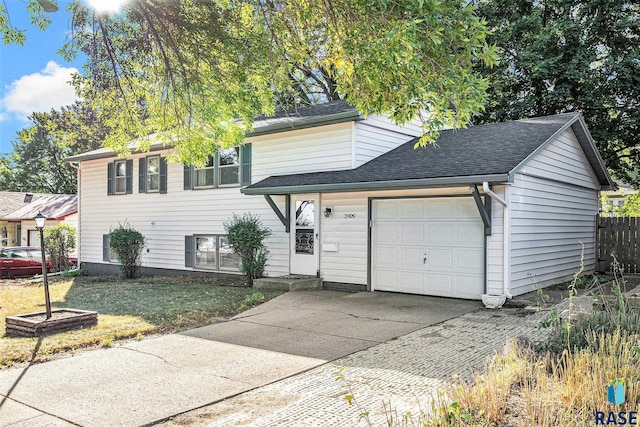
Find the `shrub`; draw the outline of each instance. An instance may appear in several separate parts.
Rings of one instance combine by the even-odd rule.
[[[66,224],[59,224],[55,226],[45,229],[44,236],[45,242],[45,246],[49,253],[53,271],[63,271],[68,270],[70,266],[69,259],[70,254],[76,247],[76,229]]]
[[[263,225],[258,216],[247,213],[241,216],[234,214],[230,220],[224,223],[225,228],[229,242],[232,246],[235,253],[239,255],[241,260],[241,270],[245,275],[250,286],[255,278],[263,277],[264,271],[269,253],[263,241],[272,235],[271,230]]]
[[[144,236],[139,232],[134,229],[128,224],[124,225],[120,224],[119,227],[109,233],[109,245],[111,250],[115,253],[117,258],[121,264],[124,278],[129,279],[139,277],[141,261],[142,250],[145,244]]]

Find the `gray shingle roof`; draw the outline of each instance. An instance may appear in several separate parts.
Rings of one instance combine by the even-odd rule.
[[[309,173],[270,177],[243,189],[246,194],[283,194],[308,191],[347,191],[351,189],[404,187],[428,185],[469,184],[481,181],[507,182],[510,173],[538,149],[557,134],[578,121],[581,116],[577,113],[562,114],[493,124],[474,126],[459,130],[446,130],[441,133],[435,145],[414,149],[418,137],[352,170]],[[599,177],[604,185],[608,182],[608,175],[605,170]]]
[[[25,192],[0,192],[0,219],[4,216],[20,208],[25,205]]]
[[[267,117],[262,115],[255,117],[254,121],[253,130],[248,136],[282,130],[289,128],[300,128],[309,125],[326,124],[331,121],[353,120],[360,117],[360,112],[345,101],[344,100],[326,102],[321,104],[299,107],[289,110],[280,111],[272,116]]]
[[[289,130],[306,128],[315,126],[358,120],[361,116],[358,110],[342,100],[338,100],[310,106],[306,106],[279,112],[272,116],[266,116],[260,115],[255,117],[253,130],[246,136],[255,136]],[[72,162],[104,158],[115,157],[116,153],[102,148],[69,157],[65,161]],[[168,148],[159,142],[151,145],[150,152]],[[137,144],[131,143],[131,150],[135,151]]]
[[[50,219],[57,219],[71,214],[77,212],[77,195],[42,194],[34,195],[33,201],[6,215],[1,219],[8,220],[17,220],[32,219],[40,212]]]

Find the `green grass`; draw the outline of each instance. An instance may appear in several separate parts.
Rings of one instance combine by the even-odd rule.
[[[282,292],[265,291],[258,295],[254,289],[237,286],[243,282],[242,276],[236,279],[192,278],[170,278],[164,277],[127,280],[111,277],[79,277],[71,279],[57,279],[50,283],[52,308],[72,308],[97,311],[99,316],[99,324],[93,327],[44,336],[40,338],[12,338],[4,336],[0,338],[0,366],[9,366],[17,362],[31,361],[36,362],[48,360],[64,353],[72,353],[82,348],[95,346],[110,347],[118,340],[132,338],[140,339],[146,335],[170,333],[217,322],[276,296]],[[0,281],[0,331],[5,331],[5,317],[17,314],[44,311],[44,293],[42,285],[19,285],[12,281]]]

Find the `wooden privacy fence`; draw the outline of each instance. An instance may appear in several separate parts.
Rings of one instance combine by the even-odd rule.
[[[613,261],[612,255],[614,254],[624,273],[640,273],[640,255],[639,240],[640,236],[639,231],[640,221],[640,217],[598,217],[597,222],[597,254],[598,265],[597,267],[599,272],[607,272],[611,271],[611,265]]]

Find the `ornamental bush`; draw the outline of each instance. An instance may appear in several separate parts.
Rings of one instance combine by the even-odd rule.
[[[241,216],[234,214],[230,220],[224,223],[228,239],[235,253],[238,254],[241,260],[241,270],[245,275],[250,286],[254,279],[263,277],[264,271],[269,254],[269,252],[264,242],[268,237],[273,236],[271,230],[263,225],[258,216],[250,213],[246,213]]]
[[[76,246],[76,229],[66,224],[59,224],[53,227],[46,228],[44,232],[45,247],[48,252],[52,265],[52,271],[67,271],[70,267],[69,256]]]
[[[120,225],[109,233],[109,247],[115,254],[118,260],[121,264],[122,271],[124,278],[129,279],[139,277],[140,273],[141,259],[142,251],[145,244],[145,239],[143,235],[134,229],[128,224]]]

